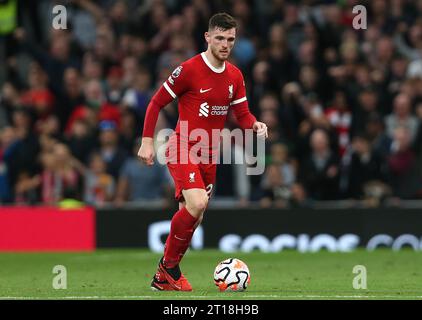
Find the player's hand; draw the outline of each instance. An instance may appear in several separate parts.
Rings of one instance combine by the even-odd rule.
[[[262,122],[256,121],[253,125],[253,129],[257,134],[258,137],[263,138],[267,138],[268,136],[267,128],[266,124]]]
[[[142,139],[142,143],[140,148],[138,152],[138,155],[140,158],[146,165],[151,166],[155,163],[153,159],[155,155],[153,139],[149,137],[145,137],[143,138]]]

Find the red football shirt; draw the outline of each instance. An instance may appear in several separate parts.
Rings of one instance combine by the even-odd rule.
[[[152,117],[155,110],[152,104],[157,103],[160,109],[175,98],[179,98],[179,119],[176,129],[176,133],[180,135],[180,121],[188,121],[189,133],[193,130],[201,128],[211,134],[211,129],[222,129],[226,120],[229,108],[232,108],[242,128],[251,128],[256,119],[249,111],[246,95],[245,84],[241,71],[229,62],[225,62],[222,68],[218,69],[212,66],[206,57],[205,53],[201,53],[186,61],[176,68],[153,98],[148,108],[144,126],[144,137],[153,137],[156,120]]]
[[[249,111],[244,80],[241,71],[231,63],[227,62],[220,69],[213,67],[206,57],[205,53],[201,53],[186,61],[176,68],[153,97],[146,114],[143,137],[153,137],[155,125],[157,120],[159,110],[174,99],[178,98],[179,119],[175,129],[177,141],[188,141],[189,145],[198,143],[201,139],[196,139],[191,134],[194,129],[201,129],[207,132],[209,140],[204,142],[211,148],[216,146],[211,144],[219,142],[212,139],[212,129],[223,129],[229,108],[233,108],[233,112],[242,128],[251,128],[256,119]],[[182,121],[188,128],[181,126]]]

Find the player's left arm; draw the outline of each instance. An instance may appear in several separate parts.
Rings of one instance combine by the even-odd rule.
[[[254,115],[250,112],[246,95],[245,83],[242,75],[239,71],[239,76],[236,85],[235,91],[232,102],[230,104],[233,110],[233,112],[239,124],[242,129],[253,129],[257,133],[258,137],[268,137],[267,128],[266,124],[257,120]]]

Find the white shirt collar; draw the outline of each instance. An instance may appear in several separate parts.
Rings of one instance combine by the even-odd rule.
[[[224,62],[222,67],[220,68],[216,68],[212,65],[208,59],[205,54],[205,52],[202,52],[201,55],[202,58],[206,64],[213,72],[220,73],[224,72],[226,64]]]

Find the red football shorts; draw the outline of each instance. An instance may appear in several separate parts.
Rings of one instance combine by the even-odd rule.
[[[213,188],[215,184],[217,164],[210,161],[207,163],[202,163],[198,161],[194,162],[186,158],[186,161],[181,161],[181,153],[184,148],[180,148],[178,139],[176,135],[172,135],[166,147],[166,156],[167,166],[175,184],[175,199],[178,201],[184,201],[182,190],[186,190],[196,188],[205,189],[210,199]],[[177,146],[177,152],[175,152]]]
[[[201,164],[203,163],[195,164],[190,163],[186,164],[175,163],[175,164],[167,163],[168,168],[170,173],[173,178],[175,185],[175,199],[178,201],[184,201],[182,190],[186,190],[194,188],[198,188],[206,190],[208,197],[210,197],[215,184],[216,172],[216,164]]]

